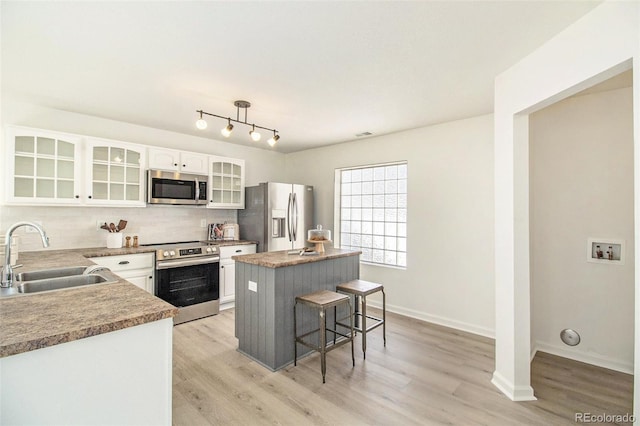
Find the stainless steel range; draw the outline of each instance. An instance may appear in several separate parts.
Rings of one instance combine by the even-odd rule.
[[[149,245],[156,248],[156,259],[155,288],[156,296],[170,303],[179,308],[179,313],[174,319],[174,325],[219,313],[219,247],[205,242],[193,241]]]

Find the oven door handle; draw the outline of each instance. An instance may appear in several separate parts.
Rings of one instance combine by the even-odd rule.
[[[157,262],[156,267],[157,270],[169,269],[178,267],[199,265],[202,264],[216,263],[220,261],[219,255],[212,257],[208,257],[205,259],[195,259],[163,261]]]

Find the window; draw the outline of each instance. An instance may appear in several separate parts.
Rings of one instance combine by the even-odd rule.
[[[362,250],[361,262],[406,268],[407,246],[407,162],[342,169],[336,170],[336,211],[339,246],[345,249]]]

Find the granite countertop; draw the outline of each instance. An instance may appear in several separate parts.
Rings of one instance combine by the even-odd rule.
[[[175,316],[179,310],[172,305],[152,295],[112,273],[115,282],[78,287],[46,292],[0,297],[0,358],[122,329]],[[20,253],[19,262],[24,265],[14,272],[20,272],[69,266],[94,265],[85,257],[93,256],[138,253],[145,250],[127,249],[97,249],[53,250]]]
[[[38,293],[22,294],[0,297],[0,358],[138,325],[163,319],[174,317],[178,311],[176,307],[152,295],[110,272],[115,282],[98,284]],[[16,273],[72,266],[92,265],[95,263],[86,258],[154,252],[160,246],[143,246],[145,247],[108,249],[100,247],[62,250],[48,250],[20,253],[18,262],[24,266],[14,270]],[[255,241],[237,240],[211,242],[219,246],[255,244]]]
[[[257,265],[272,268],[284,267],[321,261],[329,259],[359,255],[363,252],[359,251],[331,248],[325,248],[325,252],[317,254],[303,256],[299,255],[299,251],[295,251],[295,254],[289,254],[289,250],[251,254],[233,256],[232,259],[239,262]]]

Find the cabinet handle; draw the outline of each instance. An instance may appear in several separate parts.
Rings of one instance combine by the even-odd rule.
[[[242,252],[242,249],[239,249],[234,252],[238,253]]]
[[[126,265],[130,263],[131,262],[124,260],[126,261],[120,261],[119,264],[122,265]]]

